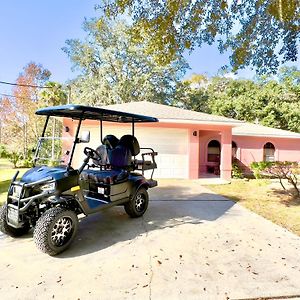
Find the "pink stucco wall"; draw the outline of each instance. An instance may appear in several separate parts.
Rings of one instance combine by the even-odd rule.
[[[263,148],[266,143],[270,142],[274,145],[275,149],[275,160],[282,161],[296,161],[300,162],[300,139],[285,138],[259,137],[251,136],[253,137],[245,136],[233,136],[233,140],[237,145],[237,152],[236,156],[239,161],[245,166],[249,166],[253,161],[263,161]]]
[[[250,171],[248,167],[250,166],[251,162],[256,161],[262,161],[264,158],[264,149],[263,151],[264,146],[267,142],[271,142],[275,148],[275,160],[284,161],[296,161],[300,162],[300,140],[291,138],[276,138],[266,137],[244,136],[232,136],[232,140],[236,143],[237,147],[236,158],[240,161],[240,165],[246,172]],[[221,144],[221,136],[219,132],[206,131],[200,131],[199,141],[200,153],[199,152],[200,157],[199,162],[200,166],[199,169],[199,173],[202,174],[206,172],[208,166],[214,164],[207,161],[207,153],[208,143],[212,140],[218,140]]]
[[[231,144],[233,140],[237,145],[237,150],[236,157],[240,162],[242,167],[247,171],[251,161],[263,161],[263,148],[265,143],[270,142],[275,146],[275,160],[279,160],[300,161],[300,139],[284,138],[276,138],[245,136],[232,136],[232,126],[228,124],[185,124],[173,122],[158,122],[160,123],[136,124],[137,127],[149,127],[159,131],[160,128],[187,129],[188,138],[183,143],[188,142],[187,152],[188,160],[188,175],[190,179],[195,179],[206,174],[207,167],[215,164],[207,161],[207,154],[208,143],[212,140],[218,140],[221,145],[220,172],[220,177],[229,180],[231,176],[232,151]],[[83,122],[87,125],[98,125],[98,122],[88,121]],[[72,128],[74,124],[72,121],[65,121],[65,124]],[[130,125],[126,124],[114,124],[114,126],[127,126],[130,133]],[[148,142],[155,150],[155,139]],[[105,130],[103,134],[109,134]]]

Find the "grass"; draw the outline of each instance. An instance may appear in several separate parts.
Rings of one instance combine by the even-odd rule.
[[[256,213],[289,230],[300,236],[300,199],[296,200],[291,196],[283,192],[278,183],[271,182],[270,180],[257,180],[253,179],[248,181],[242,180],[233,180],[231,184],[227,185],[211,185],[208,187],[215,192],[233,200]]]
[[[12,178],[16,172],[17,171],[19,170],[20,171],[19,175],[21,176],[23,174],[28,170],[26,169],[14,169],[12,165],[8,160],[4,159],[0,159],[0,205],[6,200],[7,194],[8,189]]]

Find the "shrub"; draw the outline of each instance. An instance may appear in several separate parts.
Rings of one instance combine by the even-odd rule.
[[[5,145],[1,144],[0,145],[0,158],[8,158],[9,154],[9,153]]]
[[[20,166],[25,168],[29,168],[33,167],[33,152],[32,150],[28,150],[27,153],[26,158],[25,156],[21,162],[20,161]]]
[[[264,170],[273,162],[260,161],[262,162],[252,162],[250,165],[251,170],[253,171],[253,175],[254,175],[256,179],[260,179],[264,178],[266,174],[265,175]]]
[[[298,185],[298,176],[300,173],[300,167],[298,162],[294,162],[286,161],[283,162],[277,161],[273,162],[264,162],[252,163],[251,166],[251,170],[253,167],[255,172],[259,172],[260,175],[266,174],[275,178],[279,179],[281,185],[284,190],[286,190],[286,188],[283,183],[283,179],[287,180],[289,184],[291,184],[293,188],[295,196],[299,198],[300,198],[300,191]]]
[[[17,152],[13,151],[14,152],[10,152],[8,155],[8,158],[11,163],[13,163],[15,169],[17,167],[18,163],[22,158],[22,154],[21,154]]]
[[[34,167],[33,166],[33,160],[31,158],[27,158],[27,159],[21,161],[21,167],[28,168]]]
[[[243,172],[242,170],[236,162],[235,161],[232,165],[232,177],[237,179],[241,179],[244,178]]]

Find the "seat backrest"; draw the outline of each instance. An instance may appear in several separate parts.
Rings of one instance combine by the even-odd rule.
[[[128,148],[121,145],[118,145],[115,149],[109,150],[108,149],[110,165],[113,167],[119,168],[123,168],[127,167],[131,164],[132,156],[130,151]]]
[[[103,144],[98,147],[97,147],[96,151],[99,155],[101,157],[100,161],[95,159],[93,159],[93,163],[97,166],[110,164],[109,153],[109,151],[113,149],[118,145],[119,141],[119,139],[113,135],[106,135],[103,139],[102,143]]]
[[[101,159],[100,158],[100,162],[98,159],[93,159],[93,163],[97,166],[110,164],[109,163],[109,161],[107,147],[104,145],[99,145],[101,146],[97,147],[96,151],[99,155]]]
[[[139,154],[140,152],[140,147],[138,141],[135,136],[131,135],[125,135],[123,136],[122,136],[118,144],[119,145],[121,145],[129,149],[131,153],[132,156],[135,156]]]
[[[131,166],[132,162],[132,156],[136,156],[140,153],[140,149],[139,144],[137,140],[134,136],[130,135],[125,135],[123,136],[122,136],[116,148],[111,150],[109,150],[109,157],[110,163],[112,167],[123,168]]]
[[[109,149],[113,149],[118,145],[119,141],[119,140],[116,136],[109,134],[111,135],[106,135],[103,139],[102,144],[106,146]]]

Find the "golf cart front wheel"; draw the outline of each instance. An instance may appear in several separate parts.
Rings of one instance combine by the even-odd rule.
[[[55,207],[48,210],[41,216],[37,222],[36,226],[34,230],[34,240],[37,248],[43,252],[52,256],[57,254],[63,251],[70,245],[74,238],[76,234],[78,227],[78,220],[77,216],[73,211],[64,209],[59,207]]]
[[[147,209],[149,200],[149,196],[147,191],[145,188],[141,188],[139,189],[138,189],[135,195],[131,198],[129,202],[125,203],[124,207],[126,212],[130,217],[135,218],[139,217],[143,215]]]
[[[25,234],[30,230],[30,226],[29,223],[25,223],[22,227],[18,228],[15,228],[11,226],[7,223],[7,204],[5,204],[1,207],[0,208],[0,231],[8,235],[13,237],[17,237],[21,236]]]

